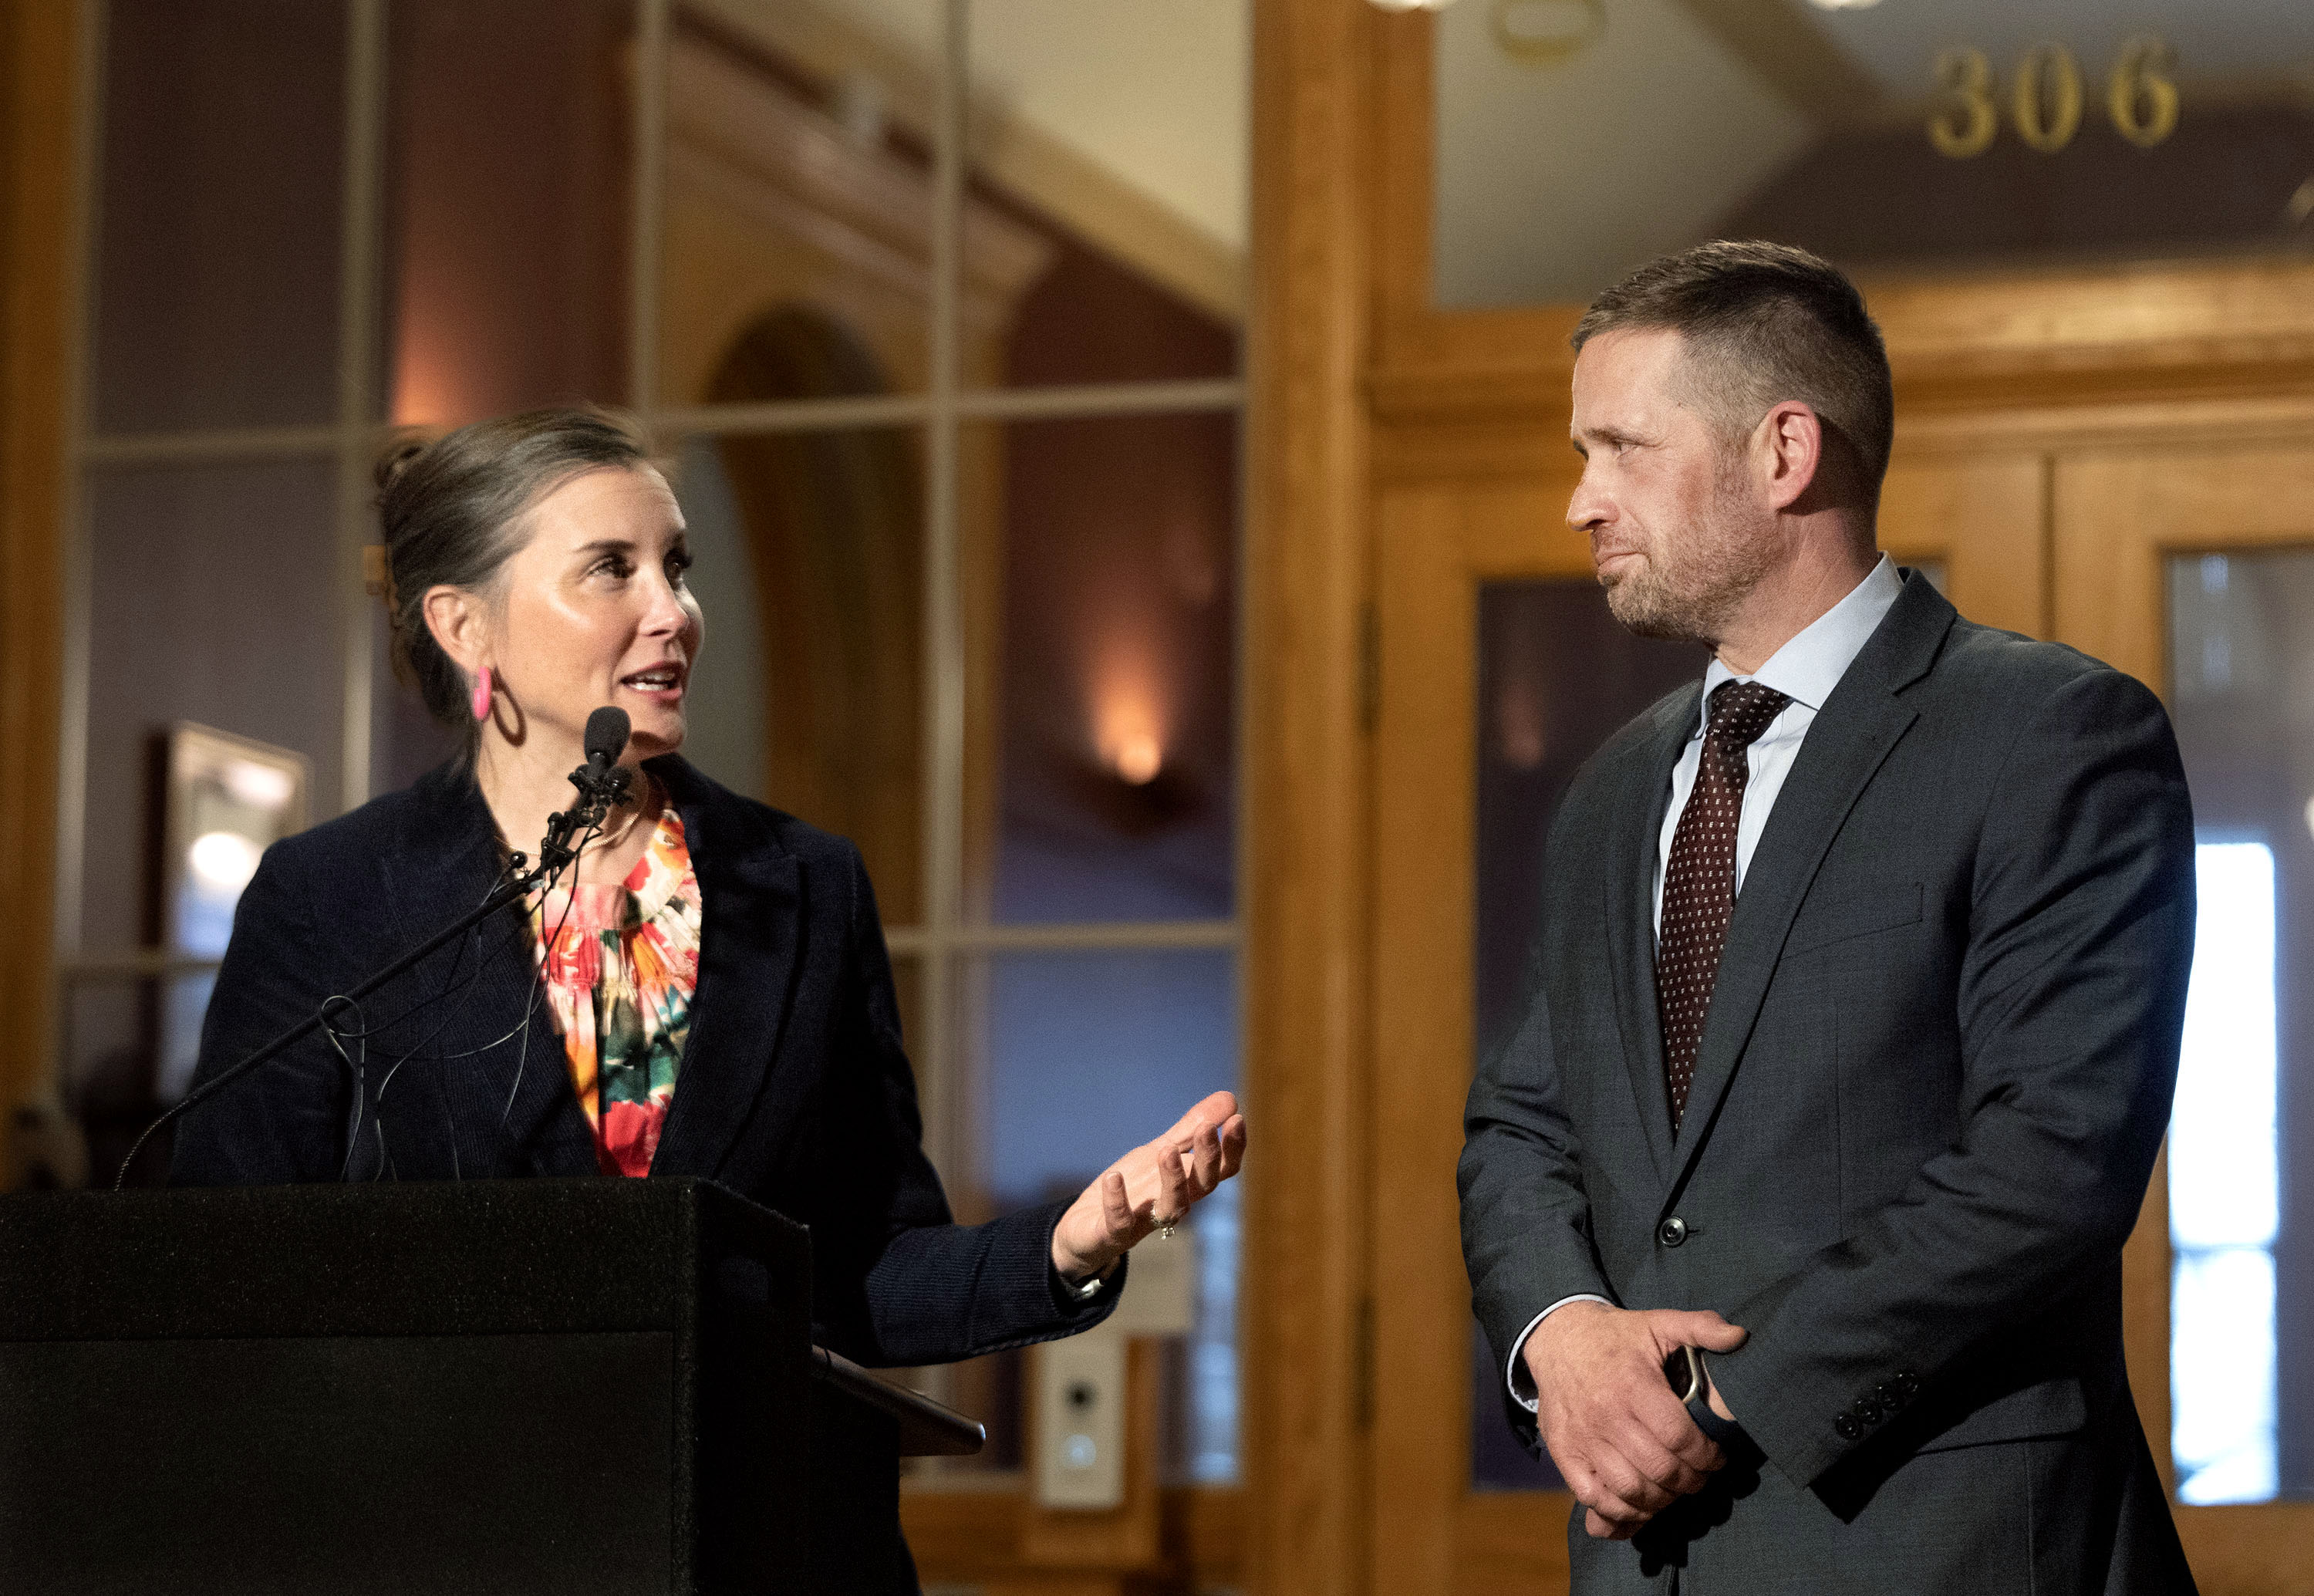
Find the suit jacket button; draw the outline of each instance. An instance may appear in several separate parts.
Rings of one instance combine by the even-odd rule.
[[[1868,1399],[1859,1402],[1855,1408],[1857,1416],[1867,1425],[1877,1424],[1884,1418],[1885,1413],[1881,1404]]]
[[[1899,1371],[1892,1382],[1903,1399],[1908,1400],[1917,1394],[1920,1384],[1918,1377],[1909,1371]]]
[[[1892,1409],[1901,1405],[1903,1397],[1895,1381],[1882,1381],[1875,1388],[1874,1398],[1885,1407]]]
[[[1661,1245],[1667,1248],[1675,1248],[1683,1244],[1688,1235],[1688,1226],[1682,1217],[1674,1215],[1664,1220],[1658,1227],[1657,1239]]]
[[[1863,1426],[1854,1415],[1844,1412],[1837,1415],[1834,1421],[1834,1429],[1842,1439],[1853,1441],[1862,1434]]]

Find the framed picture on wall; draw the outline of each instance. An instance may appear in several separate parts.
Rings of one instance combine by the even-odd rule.
[[[225,952],[237,903],[267,846],[308,824],[311,771],[305,754],[193,723],[178,723],[165,734],[160,929],[164,952],[185,960],[216,960]],[[213,971],[205,969],[169,978],[163,999],[156,1088],[164,1104],[182,1095],[197,1060],[201,1022],[214,982]]]

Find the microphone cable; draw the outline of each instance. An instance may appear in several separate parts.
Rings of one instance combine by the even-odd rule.
[[[383,1178],[386,1160],[383,1133],[383,1112],[388,1090],[402,1066],[416,1057],[463,1014],[473,999],[473,989],[500,955],[526,939],[527,926],[505,928],[502,935],[479,960],[475,968],[452,989],[446,979],[443,990],[406,1010],[382,1027],[382,1030],[455,990],[464,992],[464,998],[426,1035],[392,1060],[379,1083],[371,1118],[379,1140],[381,1163],[373,1178]],[[487,1054],[519,1036],[516,1081],[499,1124],[502,1137],[526,1066],[528,1035],[538,1007],[545,994],[543,982],[534,969],[520,1023],[490,1041],[469,1049],[434,1056],[439,1064]],[[441,1094],[449,1134],[454,1180],[463,1178],[457,1147],[457,1126],[447,1090]],[[542,905],[567,869],[576,886],[578,849],[570,860],[536,886]],[[571,906],[567,898],[563,916],[547,939],[559,936]],[[578,842],[580,851],[599,829],[592,826]],[[462,942],[458,957],[463,958],[465,946]],[[350,1168],[350,1135],[347,1169]]]
[[[340,1181],[349,1179],[362,1118],[369,1117],[378,1143],[380,1164],[373,1178],[382,1178],[390,1160],[384,1139],[383,1109],[386,1091],[399,1070],[465,1012],[478,983],[515,933],[508,932],[477,961],[475,967],[461,980],[456,973],[483,928],[478,924],[456,945],[449,970],[437,990],[373,1027],[365,1022],[358,1030],[345,1030],[330,1023],[331,1006],[347,1001],[334,996],[322,1004],[322,1029],[348,1067],[354,1094],[349,1113],[346,1156],[340,1166]],[[456,1006],[442,1016],[433,1029],[390,1061],[374,1098],[366,1093],[367,1047],[369,1037],[385,1033],[419,1011],[455,994],[464,994]],[[444,1093],[444,1105],[449,1130],[454,1179],[463,1178],[458,1161],[455,1120]],[[348,1039],[360,1045],[360,1061],[347,1055],[343,1044]],[[499,885],[495,881],[488,891],[495,892]]]
[[[517,1052],[517,1070],[501,1114],[499,1126],[502,1139],[508,1135],[512,1108],[519,1095],[526,1065],[530,1028],[539,999],[546,996],[545,963],[574,910],[580,861],[586,845],[601,833],[601,821],[592,821],[572,849],[570,866],[570,880],[561,914],[552,931],[543,930],[545,904],[552,886],[552,876],[540,889],[540,918],[542,931],[539,939],[537,962],[533,974],[534,999],[526,1008]]]

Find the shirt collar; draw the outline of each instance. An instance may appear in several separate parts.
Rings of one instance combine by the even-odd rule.
[[[1901,594],[1904,580],[1885,553],[1866,578],[1836,604],[1790,639],[1751,676],[1739,677],[1715,656],[1707,670],[1698,725],[1707,724],[1710,694],[1723,682],[1738,679],[1758,682],[1818,712]]]

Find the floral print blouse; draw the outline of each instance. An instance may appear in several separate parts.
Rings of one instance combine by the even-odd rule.
[[[640,1177],[648,1173],[676,1084],[697,978],[702,904],[680,817],[660,792],[659,816],[649,847],[622,884],[584,884],[543,895],[532,904],[532,926],[551,1010],[561,1035],[573,1088],[593,1130],[598,1162],[605,1174]]]

